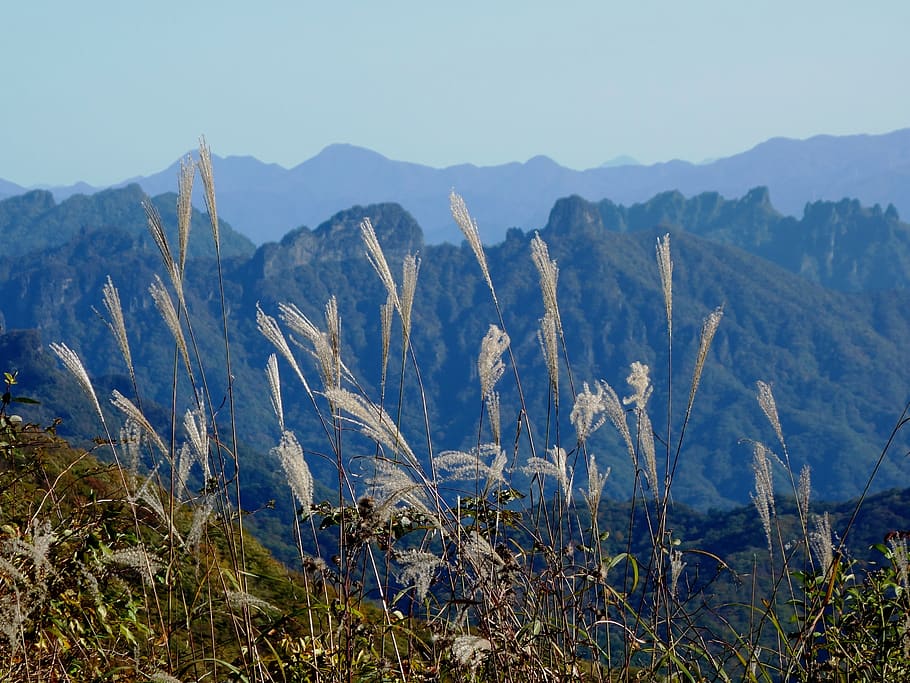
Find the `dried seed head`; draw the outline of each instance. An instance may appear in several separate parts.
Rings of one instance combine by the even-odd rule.
[[[61,343],[51,343],[50,348],[58,357],[67,369],[74,377],[92,402],[101,421],[104,422],[104,417],[101,411],[99,403],[91,382],[85,369],[77,354],[65,344]]]
[[[767,383],[759,380],[756,384],[758,390],[757,399],[761,408],[775,432],[782,448],[786,448],[777,409],[771,386]]]
[[[704,321],[700,337],[700,344],[692,381],[690,388],[688,410],[691,410],[700,381],[702,374],[706,357],[720,322],[723,315],[723,311],[720,307],[711,312]]]
[[[670,246],[670,236],[668,232],[662,239],[658,239],[656,249],[657,260],[664,298],[668,328],[668,334],[672,335],[672,276],[673,264],[671,259]]]
[[[269,355],[266,366],[266,374],[269,387],[270,400],[278,421],[279,427],[282,433],[285,429],[283,406],[281,395],[280,378],[277,357],[274,353]]]
[[[285,472],[287,481],[299,506],[305,513],[309,512],[313,502],[314,486],[313,478],[305,461],[303,450],[293,433],[289,431],[284,431],[278,445],[270,450],[271,454],[277,457]]]
[[[462,197],[453,191],[450,194],[450,208],[453,218],[464,235],[480,267],[485,280],[495,300],[495,294],[477,224],[469,213]]]
[[[775,511],[775,507],[771,461],[768,456],[769,452],[765,445],[757,442],[753,445],[753,458],[752,467],[755,478],[755,492],[750,495],[757,509],[767,540],[769,552],[772,552],[772,534],[771,521]]]
[[[395,282],[371,222],[369,218],[364,218],[360,225],[362,238],[366,247],[366,254],[371,264],[386,288],[388,295],[394,302],[396,309],[401,310],[400,303]]]
[[[495,325],[490,325],[488,330],[482,341],[477,363],[481,390],[481,396],[485,397],[491,393],[495,385],[505,372],[505,366],[502,360],[502,356],[509,346],[510,340],[508,334]]]
[[[220,238],[216,202],[213,168],[210,149],[207,144],[205,138],[201,136],[199,150],[199,165],[200,175],[203,182],[206,206],[210,220],[216,252],[220,254]]]
[[[411,331],[411,316],[420,264],[420,259],[415,255],[408,254],[404,259],[401,292],[401,309],[400,313],[402,322],[404,350],[407,351],[410,339]]]
[[[192,194],[195,171],[195,164],[189,155],[180,160],[180,167],[178,183],[177,215],[178,221],[178,235],[179,273],[184,274],[192,214]]]
[[[131,355],[119,293],[109,275],[102,289],[104,306],[110,317],[108,324],[113,333],[119,349],[130,372],[133,373],[133,367]]]

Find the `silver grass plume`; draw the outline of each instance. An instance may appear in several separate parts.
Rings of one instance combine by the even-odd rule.
[[[281,317],[291,330],[302,337],[312,345],[312,350],[307,350],[317,361],[324,388],[337,387],[340,383],[340,359],[337,338],[340,334],[340,322],[334,297],[326,304],[326,318],[330,326],[334,326],[335,344],[330,338],[330,333],[323,332],[304,314],[293,304],[280,303],[279,308]],[[297,340],[292,338],[293,342],[300,344]]]
[[[330,376],[333,382],[333,386],[340,386],[342,366],[341,357],[341,321],[336,298],[333,294],[329,299],[325,307],[326,332],[325,336],[329,347],[331,363],[331,372]]]
[[[382,382],[383,387],[386,381],[391,341],[391,332],[394,308],[394,302],[391,296],[389,295],[385,304],[380,307],[381,329],[382,361],[382,370],[381,372]]]
[[[689,397],[688,409],[691,410],[700,381],[702,374],[706,357],[718,327],[723,315],[722,307],[718,307],[707,316],[703,324],[700,337],[700,343],[691,385]]]
[[[150,200],[146,199],[142,202],[147,218],[149,231],[160,252],[164,266],[169,276],[177,294],[179,302],[183,304],[184,300],[182,275],[174,258],[168,242],[166,234],[160,214]]]
[[[403,263],[403,269],[400,304],[401,304],[400,314],[402,322],[404,351],[406,352],[410,341],[411,331],[411,316],[420,264],[420,260],[418,256],[409,254],[405,256]]]
[[[656,249],[657,263],[664,297],[668,329],[668,334],[672,335],[672,279],[673,263],[671,259],[670,244],[670,234],[666,233],[663,238],[658,238]]]
[[[772,427],[782,447],[785,448],[785,444],[776,404],[770,384],[760,380],[756,382],[758,392],[757,397],[758,402],[761,408]]]
[[[599,472],[595,456],[593,454],[589,456],[587,469],[588,475],[587,490],[579,489],[593,519],[597,517],[599,505],[605,484],[611,472],[611,468],[608,468],[602,475]]]
[[[459,553],[469,566],[473,567],[479,577],[489,577],[495,569],[504,566],[504,560],[492,547],[487,539],[475,530],[471,530],[467,537],[462,539],[459,549]]]
[[[303,386],[308,396],[313,397],[313,394],[308,383],[291,351],[289,346],[280,328],[274,318],[264,313],[257,302],[257,311],[256,316],[257,326],[260,332],[281,354],[289,363]]]
[[[752,467],[755,478],[755,492],[750,494],[751,498],[757,509],[767,540],[769,552],[772,551],[771,521],[775,511],[775,506],[771,462],[768,457],[769,453],[767,447],[763,444],[756,442],[753,446],[753,458]]]
[[[562,330],[557,301],[557,292],[558,270],[556,261],[550,259],[547,245],[540,237],[538,233],[531,241],[531,250],[532,258],[539,274],[540,288],[546,314],[552,317],[557,331],[561,336]]]
[[[102,288],[103,302],[110,318],[107,323],[111,330],[123,358],[131,374],[134,370],[119,293],[109,275]]]
[[[490,641],[485,638],[472,635],[463,635],[456,637],[453,641],[451,648],[452,657],[460,667],[475,671],[485,660],[489,655],[492,649],[492,645]]]
[[[640,449],[644,455],[645,465],[644,472],[646,480],[655,497],[659,497],[655,448],[652,423],[647,412],[647,403],[654,390],[650,381],[648,365],[636,361],[631,364],[630,373],[626,381],[633,390],[634,394],[623,399],[625,405],[634,404],[637,420],[637,432]]]
[[[160,558],[148,552],[145,545],[139,545],[114,551],[106,558],[107,562],[132,569],[138,573],[145,581],[152,583],[155,574],[166,566]]]
[[[314,489],[314,480],[305,461],[303,450],[293,433],[289,431],[283,431],[278,445],[270,450],[271,454],[277,457],[283,468],[289,485],[300,508],[306,513],[310,511],[313,499]]]
[[[588,437],[605,423],[606,417],[603,413],[606,411],[603,385],[596,384],[596,390],[592,392],[588,383],[584,381],[582,391],[577,394],[574,406],[570,415],[570,420],[576,429],[577,439],[580,444],[585,443]]]
[[[559,373],[558,328],[558,323],[552,312],[548,309],[539,322],[538,338],[547,368],[550,387],[556,400],[558,401]]]
[[[101,411],[100,405],[91,382],[85,369],[77,354],[65,344],[61,343],[51,343],[50,348],[58,357],[67,369],[74,377],[92,402],[101,421],[104,422],[104,417]]]
[[[491,393],[495,385],[503,375],[505,371],[505,366],[502,360],[502,356],[509,346],[510,342],[509,335],[497,326],[491,324],[481,343],[481,347],[477,362],[478,372],[482,397],[485,397]]]
[[[220,253],[220,236],[217,212],[213,169],[211,157],[211,152],[204,137],[201,136],[199,150],[199,165],[200,175],[203,182],[205,199],[207,210],[210,220],[216,251]]]
[[[366,247],[366,254],[371,264],[386,288],[388,295],[392,300],[397,310],[402,311],[395,282],[369,217],[362,219],[360,226],[362,238]]]
[[[252,608],[264,613],[272,612],[273,613],[280,611],[276,606],[263,599],[245,591],[228,590],[225,596],[227,604],[232,608],[240,612],[245,608]]]
[[[183,275],[185,271],[185,267],[192,216],[192,195],[195,172],[195,164],[188,154],[180,162],[178,185],[177,214],[178,224],[178,238],[179,272]]]
[[[204,469],[208,460],[209,448],[209,436],[207,428],[207,421],[204,404],[200,404],[196,409],[191,410],[187,410],[184,416],[184,427],[197,460]]]
[[[169,450],[165,445],[163,441],[137,406],[117,390],[112,391],[111,403],[129,419],[139,426],[160,452],[165,456],[169,456]]]
[[[808,518],[811,487],[811,469],[808,464],[804,464],[800,472],[797,491],[797,502],[803,520]]]
[[[184,442],[177,453],[175,472],[174,490],[176,499],[180,500],[189,498],[190,494],[187,483],[190,469],[196,460],[196,456],[192,448],[188,443]]]
[[[326,389],[325,395],[329,402],[351,415],[347,420],[358,426],[367,437],[391,450],[392,454],[400,454],[404,455],[409,464],[416,466],[417,460],[413,452],[400,433],[398,426],[385,410],[363,397],[341,388]]]
[[[425,514],[429,519],[435,519],[425,494],[423,487],[414,480],[403,467],[383,458],[377,458],[374,462],[373,472],[366,480],[368,489],[377,502],[377,508],[388,515],[393,507],[400,504],[415,508]]]
[[[159,276],[155,275],[155,279],[148,289],[162,317],[174,338],[179,352],[189,375],[192,373],[188,349],[175,307]]]
[[[141,444],[141,427],[133,420],[127,418],[119,431],[119,443],[125,454],[124,459],[130,472],[137,475],[140,458]]]
[[[402,585],[414,587],[416,599],[421,603],[426,597],[436,571],[440,567],[446,563],[434,553],[412,549],[397,553],[395,558],[401,567],[397,573],[398,578]]]
[[[190,528],[187,534],[185,541],[187,547],[194,547],[198,545],[204,533],[206,524],[214,511],[214,505],[209,495],[206,495],[201,503],[194,507]]]
[[[285,427],[283,405],[281,396],[280,379],[277,357],[274,353],[269,355],[266,366],[266,374],[269,387],[269,393],[271,404],[278,420],[279,428],[283,433]]]
[[[473,448],[468,451],[461,451],[453,450],[441,452],[434,457],[434,463],[437,470],[447,473],[445,480],[466,481],[478,480],[482,476],[486,481],[486,490],[498,483],[505,483],[504,472],[508,457],[497,443],[486,443]]]
[[[822,571],[827,572],[831,567],[833,563],[833,553],[834,549],[832,541],[832,532],[828,512],[823,515],[815,516],[815,528],[809,535],[809,545]]]
[[[621,436],[626,446],[634,466],[637,468],[637,459],[626,417],[626,412],[621,403],[614,389],[605,381],[601,380],[599,383],[603,390],[603,396],[604,410],[614,426]]]
[[[453,218],[465,237],[475,256],[487,284],[495,300],[495,293],[484,250],[479,234],[479,230],[476,222],[470,215],[462,197],[452,190],[450,194],[450,208]]]
[[[490,426],[491,435],[495,444],[501,445],[501,420],[500,397],[499,393],[495,391],[490,391],[485,398],[486,408]]]
[[[570,505],[572,496],[572,482],[573,474],[572,470],[567,464],[567,454],[564,448],[556,446],[547,450],[548,460],[535,456],[529,457],[525,467],[521,468],[528,476],[549,476],[556,479],[562,491],[565,504]]]
[[[672,595],[678,596],[678,582],[687,563],[683,561],[683,552],[673,547],[669,552],[670,560],[670,591]]]

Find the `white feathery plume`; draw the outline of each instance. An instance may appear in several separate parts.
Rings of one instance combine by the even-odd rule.
[[[451,647],[452,656],[458,665],[469,670],[474,671],[482,664],[489,655],[492,649],[492,645],[488,639],[477,636],[471,635],[456,636]]]
[[[160,558],[148,552],[144,545],[140,545],[113,551],[106,560],[111,563],[134,570],[148,582],[152,582],[155,574],[167,565]]]
[[[404,585],[414,586],[416,599],[422,602],[427,595],[435,573],[438,568],[445,565],[445,562],[434,553],[411,549],[397,554],[396,559],[401,566],[397,574],[399,581]]]
[[[603,397],[604,409],[608,417],[623,439],[632,460],[634,466],[637,467],[637,459],[634,446],[628,425],[626,413],[614,389],[605,381],[601,380],[599,384],[603,391]]]
[[[556,479],[562,490],[566,506],[571,503],[573,473],[571,468],[567,466],[567,454],[564,448],[556,446],[547,450],[549,460],[534,456],[529,458],[525,467],[521,468],[528,476],[549,476]]]
[[[343,365],[341,361],[341,321],[336,298],[333,294],[329,299],[325,307],[326,331],[325,335],[329,352],[330,372],[325,373],[332,381],[332,386],[340,386],[341,380],[341,372]]]
[[[550,259],[547,245],[540,237],[538,233],[531,241],[532,259],[539,273],[540,287],[544,304],[545,312],[551,316],[556,327],[557,332],[562,333],[562,329],[557,302],[557,290],[558,270],[556,261]]]
[[[431,511],[422,486],[413,480],[404,468],[383,458],[375,458],[374,463],[374,472],[365,480],[369,490],[378,502],[378,509],[388,512],[396,505],[403,504],[421,511],[431,519],[435,518]]]
[[[174,305],[159,276],[155,275],[155,279],[148,289],[162,317],[173,336],[188,373],[192,375],[188,349],[179,319]]]
[[[696,360],[696,364],[690,389],[688,409],[691,410],[700,381],[702,374],[706,357],[720,322],[723,315],[722,307],[718,307],[707,316],[703,324],[700,337],[700,345]]]
[[[281,317],[291,330],[307,340],[313,346],[313,350],[306,350],[317,360],[324,387],[334,387],[340,384],[340,357],[328,334],[322,331],[304,314],[293,304],[280,303],[279,308]],[[327,321],[333,313],[333,318],[330,323],[336,325],[336,333],[340,335],[340,320],[337,314],[337,305],[333,296],[327,304],[326,311]]]
[[[133,420],[127,418],[119,431],[119,444],[125,453],[125,460],[131,473],[137,474],[140,459],[141,443],[141,427]]]
[[[653,428],[650,418],[646,410],[641,409],[637,409],[638,419],[638,438],[641,450],[644,456],[645,466],[644,473],[649,487],[653,493],[656,499],[659,499],[659,491],[657,474],[656,457]]]
[[[394,308],[394,302],[391,296],[387,296],[387,302],[380,307],[381,327],[382,363],[382,385],[384,386],[386,381],[391,339],[391,332]]]
[[[204,404],[200,404],[195,410],[187,410],[184,416],[184,427],[198,461],[201,465],[207,461],[209,452],[209,436],[207,428],[207,420],[205,412]]]
[[[160,214],[150,200],[146,199],[142,202],[147,218],[149,230],[161,254],[164,266],[171,280],[181,305],[184,301],[182,275],[170,249],[166,234]]]
[[[670,236],[668,232],[662,239],[658,238],[656,249],[657,260],[662,287],[664,296],[668,329],[668,333],[672,336],[672,276],[673,264],[671,259],[670,246]]]
[[[188,547],[195,547],[200,541],[204,532],[206,523],[214,510],[214,506],[209,496],[205,496],[202,503],[194,507],[190,528],[187,534],[185,541]]]
[[[507,457],[505,453],[497,443],[485,443],[466,451],[449,450],[441,452],[434,457],[434,463],[437,470],[447,473],[446,480],[464,481],[469,480],[476,480],[483,476],[486,480],[486,488],[505,481],[504,474]]]
[[[365,244],[367,257],[386,288],[388,295],[393,301],[397,310],[402,311],[396,285],[370,219],[368,217],[363,219],[360,226],[362,238]]]
[[[479,577],[489,577],[493,570],[504,565],[504,561],[494,550],[487,539],[475,530],[471,530],[467,536],[461,540],[460,554],[475,571]]]
[[[757,509],[767,540],[769,552],[772,552],[772,536],[771,521],[775,511],[775,506],[771,462],[768,457],[769,451],[764,444],[756,442],[753,446],[753,458],[752,467],[755,478],[755,491],[750,496]]]
[[[596,390],[592,392],[588,383],[584,381],[582,391],[577,394],[574,406],[570,415],[570,420],[575,428],[578,442],[582,443],[586,442],[587,438],[604,424],[606,419],[605,412],[604,386],[596,384]]]
[[[142,412],[127,398],[117,390],[112,391],[111,403],[127,417],[142,429],[163,455],[168,456],[169,452],[163,441],[148,421]]]
[[[180,162],[178,185],[177,214],[178,224],[178,238],[179,270],[182,276],[185,270],[185,266],[192,215],[192,194],[195,171],[195,164],[188,154]]]
[[[505,372],[505,366],[502,360],[502,356],[509,346],[510,340],[508,334],[497,326],[491,324],[481,343],[481,347],[477,362],[481,391],[481,396],[485,397],[492,392],[493,388]]]
[[[177,453],[177,461],[175,469],[175,478],[174,485],[176,498],[179,500],[191,497],[187,485],[189,473],[193,463],[196,461],[196,456],[191,447],[188,443],[184,442]]]
[[[603,490],[611,471],[610,467],[601,475],[599,472],[595,457],[591,454],[588,461],[588,477],[587,490],[579,489],[587,505],[592,518],[596,518]]]
[[[275,347],[288,362],[291,366],[304,388],[308,396],[312,397],[313,395],[309,385],[292,353],[288,344],[280,328],[274,318],[264,313],[257,302],[257,312],[256,317],[258,329],[268,341],[272,343]]]
[[[277,418],[280,430],[283,432],[285,428],[283,407],[280,384],[280,376],[278,366],[277,356],[273,353],[269,355],[266,366],[266,374],[269,386],[269,395],[272,406]]]
[[[207,210],[210,220],[216,251],[220,253],[220,236],[217,212],[213,169],[211,157],[211,152],[204,137],[201,137],[199,149],[199,168],[204,188],[204,192]]]
[[[358,426],[365,435],[377,443],[390,449],[393,455],[399,453],[405,456],[409,464],[416,466],[417,460],[413,452],[402,436],[397,425],[384,409],[363,397],[341,388],[326,389],[325,395],[331,404],[353,416],[345,419]]]
[[[415,255],[409,254],[405,256],[403,263],[403,271],[400,302],[401,306],[400,310],[400,314],[402,322],[404,351],[407,351],[411,334],[411,316],[420,264],[420,259]]]
[[[67,369],[75,378],[83,390],[91,400],[101,421],[104,422],[104,418],[98,400],[91,382],[85,369],[77,354],[65,344],[61,343],[51,343],[50,348],[58,357]]]
[[[758,391],[757,398],[759,404],[766,417],[773,428],[782,448],[785,448],[785,444],[776,404],[770,384],[760,380],[756,382]]]
[[[558,402],[559,372],[558,339],[557,331],[558,327],[556,319],[551,311],[547,310],[539,322],[538,339],[547,367],[549,381],[554,397]]]
[[[636,361],[630,365],[630,373],[627,377],[627,382],[634,392],[632,395],[623,399],[623,405],[634,405],[638,410],[643,411],[646,409],[646,405],[653,391],[650,380],[649,373],[649,365]]]
[[[797,491],[797,502],[803,520],[807,519],[809,511],[809,507],[811,488],[811,469],[808,464],[804,464],[800,472]]]
[[[476,222],[470,215],[462,197],[452,190],[450,194],[450,208],[453,218],[464,235],[480,267],[485,280],[495,300],[495,294],[482,243],[479,234],[479,230]]]
[[[285,472],[288,483],[299,506],[305,513],[309,512],[313,501],[314,489],[314,480],[305,461],[303,450],[293,433],[289,431],[283,431],[278,445],[270,450],[271,454],[277,457]]]
[[[827,512],[823,515],[815,516],[815,529],[809,535],[809,544],[822,572],[827,572],[832,565],[834,557],[833,556],[834,547],[832,541],[832,533],[829,514]]]
[[[119,293],[108,275],[106,282],[102,287],[103,303],[110,317],[108,324],[113,333],[119,349],[130,372],[133,373],[133,365]]]

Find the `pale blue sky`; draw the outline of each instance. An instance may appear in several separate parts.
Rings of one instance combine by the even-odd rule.
[[[335,141],[363,145],[392,158],[442,166],[465,162],[488,165],[544,154],[571,168],[589,168],[624,153],[647,163],[677,158],[695,161],[737,153],[773,136],[804,138],[816,134],[880,133],[910,126],[910,3],[902,2],[472,2],[201,2],[63,1],[3,2],[0,14],[0,177],[20,184],[88,182],[101,185],[163,169],[205,134],[217,155],[247,154],[291,168]]]

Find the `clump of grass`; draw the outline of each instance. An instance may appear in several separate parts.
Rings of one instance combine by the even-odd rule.
[[[334,296],[325,303],[324,323],[311,320],[292,302],[281,303],[274,315],[257,307],[256,325],[277,352],[265,360],[267,390],[281,437],[268,454],[284,473],[297,510],[292,530],[298,550],[297,575],[282,576],[244,532],[231,359],[211,155],[203,140],[198,162],[215,245],[223,328],[226,419],[216,414],[184,284],[195,162],[181,163],[176,256],[153,206],[145,205],[167,278],[153,281],[149,292],[174,340],[173,397],[169,434],[161,437],[145,416],[117,288],[109,278],[102,292],[107,319],[133,382],[133,396],[112,395],[123,426],[116,440],[108,429],[110,411],[103,407],[77,354],[61,343],[51,347],[77,379],[101,421],[113,466],[103,488],[86,488],[86,502],[70,507],[59,494],[88,456],[79,455],[51,478],[33,429],[16,426],[0,408],[0,427],[15,438],[9,453],[27,454],[44,481],[42,503],[6,526],[0,553],[0,628],[11,681],[121,675],[131,679],[284,681],[299,680],[816,680],[821,676],[899,675],[910,660],[906,538],[894,537],[882,549],[889,565],[861,582],[843,544],[852,519],[835,544],[829,516],[809,514],[810,472],[794,474],[770,384],[758,383],[758,398],[783,454],[754,443],[755,505],[767,544],[767,572],[753,572],[750,600],[719,605],[710,593],[717,576],[734,573],[726,562],[674,535],[673,491],[698,390],[724,312],[719,307],[705,315],[684,409],[676,412],[673,400],[673,264],[669,234],[656,241],[655,273],[666,314],[666,415],[651,418],[652,367],[631,358],[624,397],[600,377],[576,382],[559,309],[558,265],[539,234],[530,239],[529,261],[539,273],[541,370],[548,378],[544,412],[533,415],[476,223],[462,198],[452,192],[450,209],[476,259],[496,312],[478,346],[478,424],[467,448],[434,444],[413,330],[420,258],[406,254],[398,282],[369,219],[360,226],[365,252],[385,291],[376,346],[381,349],[378,395],[369,396],[342,356],[343,325]],[[635,472],[626,529],[603,529],[604,491],[614,453],[595,453],[590,436],[610,423]],[[279,365],[284,364],[301,384],[322,432],[297,435],[286,422]],[[317,502],[308,460],[317,449],[335,464],[334,498]],[[795,540],[776,503],[773,470],[790,482],[799,522]],[[396,314],[402,337],[398,386],[387,386]],[[402,419],[406,401],[416,401],[425,423],[416,431]],[[515,442],[504,447],[502,423],[517,425]],[[178,408],[178,387],[190,386],[189,406]],[[860,655],[855,646],[874,643],[876,656]],[[745,627],[734,627],[731,613],[745,614]],[[874,621],[875,610],[889,612],[886,621]],[[625,530],[625,544],[610,536]],[[405,390],[410,377],[420,391]]]

